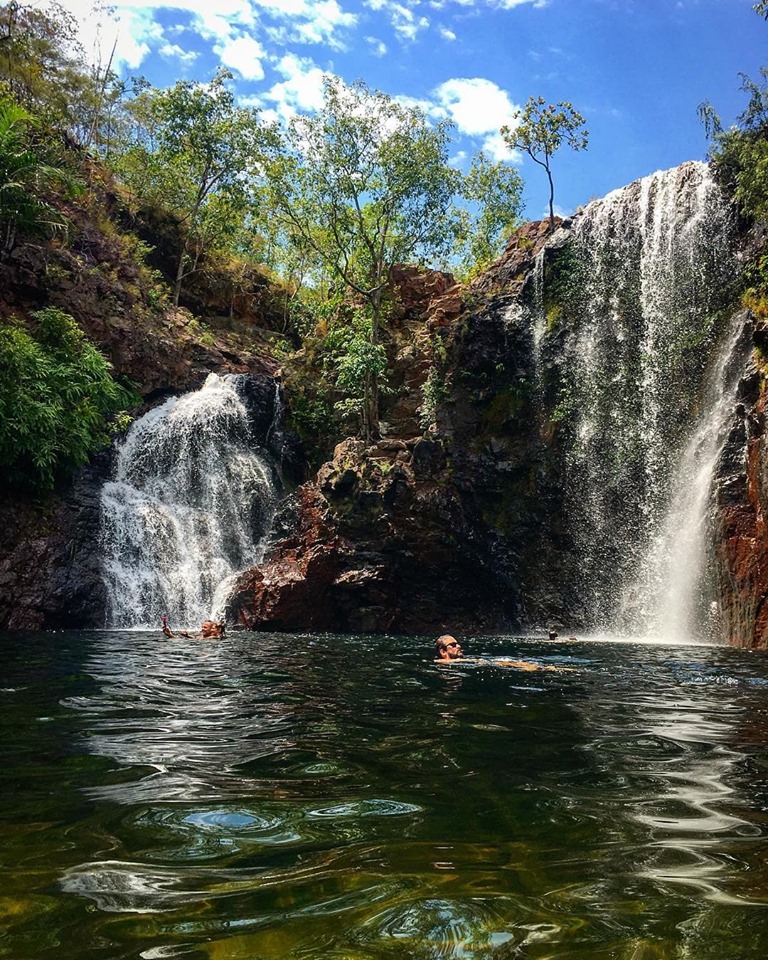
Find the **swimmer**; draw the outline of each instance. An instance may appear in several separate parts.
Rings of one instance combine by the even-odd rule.
[[[436,642],[436,663],[451,663],[459,660],[468,663],[515,668],[524,671],[569,671],[573,668],[564,668],[551,665],[542,665],[531,661],[515,660],[504,658],[491,659],[483,658],[465,658],[460,644],[452,635],[442,635]]]
[[[168,626],[166,614],[162,618],[162,630],[165,636],[170,638],[179,637],[183,637],[189,639],[219,639],[224,636],[225,626],[223,622],[218,622],[210,620],[206,620],[202,622],[199,634],[193,634],[183,631],[172,632]]]
[[[451,635],[441,635],[436,642],[436,662],[442,663],[451,662],[459,659],[463,659],[463,654],[461,646],[457,640]]]

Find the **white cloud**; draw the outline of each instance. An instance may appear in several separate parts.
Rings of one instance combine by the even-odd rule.
[[[483,151],[489,155],[490,159],[496,162],[506,162],[518,165],[522,162],[523,158],[521,153],[517,150],[509,147],[502,137],[500,133],[496,132],[488,135],[483,139],[482,146]]]
[[[457,37],[456,33],[444,26],[440,26],[438,29],[440,34],[442,38],[450,42],[456,41]]]
[[[274,39],[281,43],[298,42],[310,44],[323,44],[335,49],[344,49],[343,36],[357,25],[358,15],[344,11],[337,0],[252,0],[253,3],[279,23],[279,26],[266,28],[266,32]]]
[[[158,53],[166,59],[175,59],[185,64],[192,64],[199,56],[198,52],[186,50],[177,44],[166,43],[158,48]]]
[[[435,9],[445,9],[451,2],[463,7],[479,7],[484,6],[493,8],[510,9],[527,4],[532,4],[534,8],[543,8],[549,5],[552,0],[430,0],[429,6]]]
[[[439,85],[433,92],[438,103],[449,116],[453,119],[461,133],[472,136],[495,133],[504,125],[514,126],[518,122],[514,115],[520,108],[511,101],[507,92],[488,79],[476,78],[453,78]]]
[[[383,12],[387,14],[394,32],[401,40],[413,41],[419,32],[429,27],[431,21],[425,16],[417,16],[414,10],[421,5],[421,0],[404,0],[400,2],[396,0],[363,0],[365,6],[375,12]]]
[[[268,35],[269,23],[280,26],[280,39],[311,44],[322,44],[335,48],[342,47],[342,37],[357,24],[357,15],[344,10],[338,0],[111,0],[108,15],[94,16],[93,0],[61,0],[64,7],[72,12],[81,24],[82,39],[87,50],[94,49],[93,59],[104,63],[115,45],[113,69],[137,69],[152,50],[167,53],[171,46],[168,36],[181,38],[186,32],[191,46],[195,35],[213,46],[223,64],[237,70],[245,79],[256,80],[264,76],[261,63],[264,53],[257,53],[256,29],[264,36]],[[164,23],[158,19],[162,10]]]
[[[374,37],[369,36],[365,38],[371,49],[373,55],[380,58],[386,55],[388,51],[386,44],[382,41]]]
[[[263,79],[264,71],[261,62],[265,55],[263,48],[256,40],[249,36],[243,35],[235,39],[216,44],[214,48],[224,66],[228,67],[240,74],[246,80],[257,81]]]
[[[300,58],[294,55],[286,55],[276,65],[276,69],[287,79],[276,84],[264,95],[265,99],[275,103],[274,112],[278,118],[285,120],[300,112],[310,112],[320,109],[323,104],[323,79],[327,75],[308,58]]]
[[[549,5],[550,0],[496,0],[498,1],[492,5],[502,8],[500,9],[509,9],[529,3],[532,3],[534,8],[543,8]]]

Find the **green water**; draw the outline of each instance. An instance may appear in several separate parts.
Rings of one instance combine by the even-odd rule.
[[[720,648],[587,642],[550,644],[515,638],[469,640],[471,652],[519,657],[572,669],[530,673],[491,663],[436,667],[428,642],[414,638],[234,635],[222,642],[203,644],[138,633],[60,633],[0,637],[3,675],[0,684],[0,955],[14,960],[184,957],[217,960],[445,958],[669,958],[763,960],[768,950],[768,655]]]

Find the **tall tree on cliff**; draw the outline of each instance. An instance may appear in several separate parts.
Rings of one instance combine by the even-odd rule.
[[[550,189],[549,202],[550,230],[554,229],[554,183],[551,170],[551,158],[564,142],[575,151],[587,148],[589,135],[584,119],[574,108],[570,102],[564,101],[557,104],[547,104],[544,98],[529,97],[525,107],[515,115],[520,122],[513,126],[506,125],[499,130],[510,148],[522,150],[546,171]]]
[[[360,411],[363,432],[369,438],[378,432],[378,394],[383,355],[380,340],[384,294],[392,265],[448,255],[459,223],[453,200],[461,184],[461,173],[448,164],[450,123],[444,121],[431,126],[421,109],[403,105],[384,93],[369,89],[361,80],[349,86],[331,76],[324,80],[324,104],[315,115],[295,118],[285,133],[283,144],[270,168],[269,185],[274,210],[285,233],[314,254],[320,266],[339,279],[346,290],[358,295],[366,305],[369,322],[364,343],[356,337],[355,363],[363,383]]]
[[[275,141],[272,128],[262,124],[256,110],[236,106],[234,95],[227,84],[232,75],[221,70],[206,86],[183,80],[163,91],[144,85],[129,106],[136,125],[134,139],[116,163],[119,174],[139,202],[168,208],[176,214],[179,226],[179,251],[173,290],[173,303],[177,306],[184,281],[198,269],[202,255],[214,244],[223,244],[228,236],[236,234],[258,208],[258,185],[266,148]]]

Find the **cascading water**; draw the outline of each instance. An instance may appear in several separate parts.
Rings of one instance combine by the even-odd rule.
[[[678,466],[700,414],[705,436],[716,402],[707,402],[707,383],[723,383],[707,364],[723,334],[724,318],[730,312],[734,229],[732,211],[702,163],[688,163],[672,170],[657,173],[590,204],[574,221],[569,244],[554,254],[548,273],[560,286],[556,312],[545,275],[544,307],[550,329],[563,325],[569,330],[562,349],[556,413],[567,426],[566,501],[583,622],[594,629],[614,627],[621,613],[625,630],[644,632],[648,623],[632,622],[629,610],[639,617],[660,599],[651,597],[650,567],[664,568],[660,551],[677,485],[689,483],[689,475]],[[692,459],[701,462],[702,441]]]
[[[725,442],[739,382],[751,344],[750,332],[742,313],[736,313],[732,319],[730,329],[711,370],[704,403],[696,428],[685,446],[673,478],[672,497],[664,517],[641,562],[633,584],[625,593],[619,612],[618,621],[633,626],[644,624],[649,635],[674,642],[697,638],[715,638],[719,627],[719,610],[713,578],[714,569],[711,547],[711,505],[713,480],[716,466]]]
[[[102,540],[104,576],[109,598],[108,625],[123,627],[157,626],[164,612],[178,625],[194,625],[219,611],[228,578],[260,559],[278,495],[272,464],[267,454],[254,446],[247,407],[238,392],[238,377],[210,375],[201,390],[165,402],[134,423],[118,451],[115,480],[104,485],[102,493]]]

